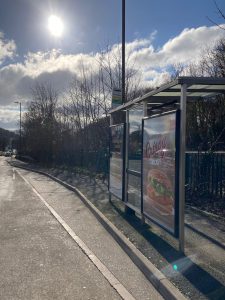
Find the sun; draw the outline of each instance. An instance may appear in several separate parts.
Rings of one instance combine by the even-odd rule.
[[[48,20],[48,28],[51,34],[56,37],[61,37],[63,32],[63,25],[62,20],[58,17],[54,15],[51,15]]]

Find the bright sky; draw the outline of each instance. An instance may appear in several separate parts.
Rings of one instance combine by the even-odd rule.
[[[93,65],[93,61],[99,50],[105,48],[107,44],[112,45],[118,44],[121,39],[121,0],[0,0],[0,127],[7,128],[16,128],[16,120],[18,113],[18,108],[13,102],[18,99],[22,101],[29,99],[30,95],[30,89],[36,80],[46,80],[50,81],[59,88],[64,89],[75,73],[81,53],[86,55],[82,57],[88,65]],[[146,82],[160,84],[164,77],[169,71],[170,65],[177,62],[186,63],[200,56],[200,50],[211,45],[224,35],[223,31],[209,21],[208,18],[220,24],[225,22],[218,14],[213,0],[126,0],[126,34],[127,50],[131,56],[135,57],[136,63],[144,72]],[[52,15],[56,16],[61,22],[56,33],[49,30],[49,17]],[[218,6],[225,12],[225,0],[217,0]]]

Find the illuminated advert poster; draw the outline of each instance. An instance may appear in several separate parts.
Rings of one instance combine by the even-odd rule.
[[[111,131],[110,152],[110,170],[109,185],[109,189],[111,193],[120,199],[122,199],[123,191],[123,162],[124,140],[124,124],[118,124],[120,125],[115,125],[110,127]]]
[[[175,226],[175,216],[177,218],[177,214],[175,202],[176,154],[176,112],[172,112],[164,115],[149,118],[143,120],[143,176],[142,180],[143,204],[143,211],[144,215],[171,233],[175,235],[177,234],[177,226]]]

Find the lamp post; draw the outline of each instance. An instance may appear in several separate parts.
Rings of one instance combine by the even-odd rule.
[[[126,18],[125,9],[125,0],[122,0],[122,102],[124,103],[126,102],[125,95],[126,95],[125,90],[125,27],[125,16]],[[125,208],[125,213],[128,215],[134,215],[135,213],[135,211],[126,205]],[[127,179],[125,179],[125,184],[124,182],[125,187],[124,192],[124,199],[126,199],[127,195]],[[125,162],[124,162],[127,167],[127,155],[126,153]],[[126,122],[128,122],[128,113],[126,113]],[[126,151],[128,151],[128,143],[126,146]],[[127,173],[125,177],[127,178]],[[125,168],[126,170],[126,166]]]
[[[21,155],[21,102],[17,101],[16,101],[13,103],[19,104],[20,110],[20,133],[19,148],[19,152]]]
[[[122,102],[125,103],[125,0],[122,0]]]

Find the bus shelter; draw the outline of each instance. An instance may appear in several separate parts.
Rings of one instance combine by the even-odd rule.
[[[146,219],[158,225],[179,240],[179,247],[181,252],[184,252],[184,219],[185,197],[185,167],[186,137],[186,107],[188,101],[198,101],[202,98],[212,100],[219,95],[225,94],[225,78],[194,77],[179,77],[179,78],[152,91],[141,97],[128,102],[110,110],[110,151],[109,192],[110,202],[112,196],[119,198],[128,209],[138,213],[142,220]]]

